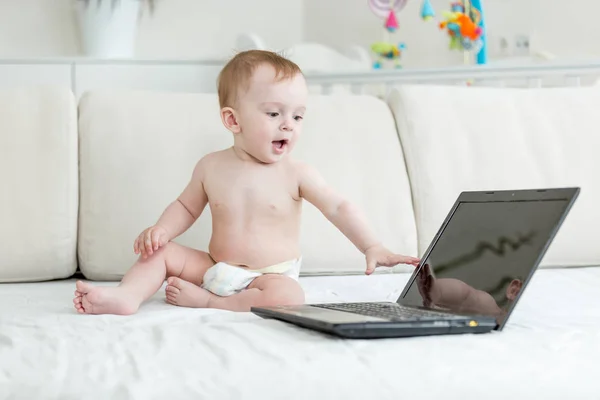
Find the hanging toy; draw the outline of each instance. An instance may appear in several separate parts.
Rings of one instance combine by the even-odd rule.
[[[450,38],[449,46],[451,50],[456,50],[477,53],[482,49],[483,43],[481,37],[484,29],[480,26],[481,16],[479,10],[471,6],[469,0],[466,0],[466,6],[462,1],[451,3],[451,11],[447,11],[443,13],[445,20],[439,24],[440,29],[445,30]]]
[[[378,59],[374,64],[374,68],[378,69],[382,67],[381,62],[382,64],[383,59],[394,60],[396,68],[401,68],[399,61],[402,52],[406,47],[404,43],[394,44],[386,42],[376,42],[371,47],[372,51],[377,55]]]
[[[394,10],[390,11],[389,15],[386,21],[385,28],[391,33],[395,32],[398,28],[399,27],[396,16]]]
[[[368,4],[374,14],[378,17],[385,20],[384,26],[385,30],[384,32],[385,36],[383,41],[374,43],[371,48],[376,57],[373,67],[377,69],[381,68],[385,59],[393,61],[396,68],[401,68],[400,61],[402,53],[406,46],[402,43],[396,44],[390,41],[389,34],[397,31],[399,27],[397,15],[406,5],[409,0],[368,0]]]
[[[432,20],[435,16],[435,13],[433,7],[430,2],[430,0],[424,0],[422,4],[421,13],[421,17],[424,21],[428,21]]]

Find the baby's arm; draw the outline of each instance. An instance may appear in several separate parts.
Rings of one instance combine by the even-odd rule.
[[[197,219],[201,214],[205,207],[208,201],[203,185],[204,177],[204,165],[203,160],[200,160],[195,167],[190,181],[179,197],[166,208],[155,225],[146,229],[136,239],[134,243],[134,251],[136,254],[140,253],[143,258],[152,255],[155,251],[187,230]]]
[[[401,263],[418,264],[419,260],[416,258],[393,254],[383,246],[374,233],[361,210],[330,187],[325,181],[317,170],[310,166],[299,163],[297,167],[299,180],[300,195],[320,210],[327,219],[331,222],[367,257],[367,274],[372,273],[377,265],[391,266]]]
[[[304,198],[318,209],[332,223],[364,254],[371,247],[379,243],[367,222],[365,217],[357,207],[342,196],[327,184],[318,171],[312,167],[305,164],[298,164],[300,196]]]
[[[494,315],[502,311],[497,304],[491,295],[484,291],[478,290],[457,279],[444,278],[434,280],[431,292],[432,302],[435,304],[452,308],[457,308],[468,311]]]
[[[190,181],[178,198],[168,206],[160,217],[156,225],[163,227],[166,230],[169,240],[176,238],[187,230],[199,217],[207,204],[208,199],[204,189],[204,169],[203,160],[200,160],[195,167]]]

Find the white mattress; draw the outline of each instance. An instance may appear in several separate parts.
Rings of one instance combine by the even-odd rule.
[[[138,314],[130,317],[77,315],[72,307],[74,281],[0,285],[0,399],[251,399],[316,398],[339,399],[539,399],[584,399],[599,398],[600,380],[595,371],[600,363],[600,268],[540,270],[536,274],[504,331],[481,335],[442,336],[377,340],[343,340],[271,320],[264,320],[251,314],[212,310],[179,308],[165,304],[162,291],[145,305]],[[309,302],[395,300],[408,276],[404,274],[386,274],[377,276],[301,277]]]

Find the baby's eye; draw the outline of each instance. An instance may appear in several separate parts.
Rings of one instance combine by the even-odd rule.
[[[297,121],[299,121],[303,119],[303,117],[301,116],[297,116],[293,118]]]
[[[269,115],[271,117],[276,117],[280,114],[276,112],[270,112],[266,114]]]

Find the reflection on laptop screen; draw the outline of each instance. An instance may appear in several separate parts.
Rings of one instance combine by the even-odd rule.
[[[568,204],[568,199],[560,200],[523,201],[461,202],[428,257],[422,261],[423,266],[410,286],[399,300],[400,304],[496,316],[500,326],[505,321],[536,262]]]

